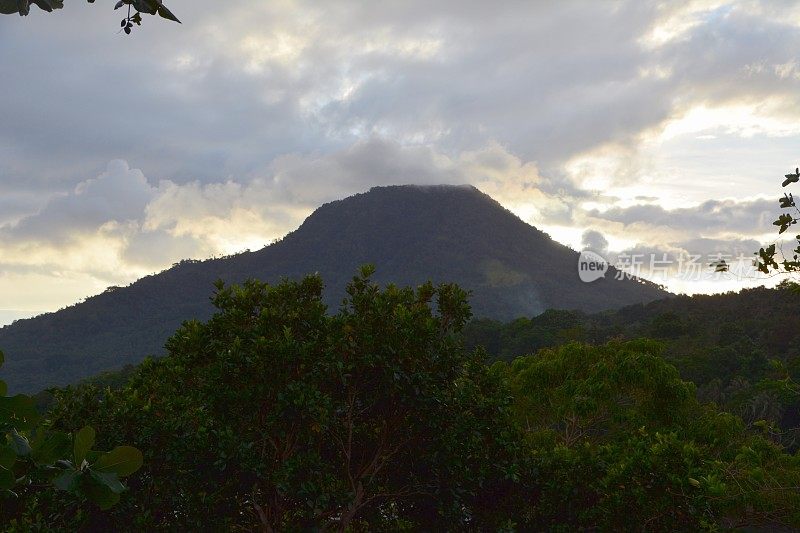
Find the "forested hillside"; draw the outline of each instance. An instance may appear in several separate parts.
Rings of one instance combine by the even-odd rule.
[[[615,280],[613,267],[605,278],[589,284],[580,282],[577,273],[578,254],[527,224],[473,187],[397,187],[383,187],[320,207],[294,232],[262,250],[208,261],[185,261],[160,274],[149,276],[123,288],[115,288],[72,307],[0,328],[0,345],[7,353],[9,362],[2,372],[12,390],[36,392],[48,386],[68,384],[97,373],[141,361],[147,355],[163,355],[166,338],[186,319],[207,319],[213,311],[208,296],[216,279],[239,283],[249,278],[275,283],[284,276],[295,279],[314,272],[322,273],[326,288],[323,301],[335,312],[344,294],[343,288],[359,265],[371,263],[377,266],[376,282],[415,286],[430,280],[455,282],[472,292],[471,302],[476,316],[504,319],[535,315],[549,308],[580,309],[590,312],[658,299],[669,294],[653,284],[639,280]]]
[[[48,427],[67,432],[88,423],[103,430],[96,443],[103,449],[125,441],[142,450],[141,471],[129,477],[128,490],[99,471],[92,475],[118,490],[112,507],[104,511],[89,499],[38,484],[27,485],[19,498],[0,500],[0,515],[12,531],[48,528],[101,531],[186,530],[482,531],[601,530],[692,531],[749,528],[776,530],[800,527],[800,458],[763,425],[750,424],[697,397],[696,390],[663,355],[662,341],[618,339],[595,345],[573,342],[489,366],[484,348],[465,348],[463,330],[471,315],[465,291],[452,284],[380,289],[367,267],[347,285],[346,301],[334,315],[326,312],[319,275],[271,286],[256,281],[233,287],[219,286],[213,298],[217,311],[207,322],[187,322],[167,341],[168,356],[145,361],[114,389],[90,384],[58,391],[47,415]],[[579,334],[585,315],[555,312],[543,314],[539,321],[516,321],[540,335],[552,330],[555,344]],[[662,326],[639,308],[642,327]],[[502,343],[519,336],[519,329],[500,335]],[[558,330],[558,320],[577,318]],[[609,332],[617,327],[607,315]],[[56,488],[71,488],[57,479]]]
[[[533,318],[520,318],[506,323],[490,320],[476,320],[466,327],[467,346],[485,345],[492,358],[509,361],[521,355],[532,354],[543,348],[561,345],[572,341],[600,343],[615,339],[634,339],[644,337],[658,340],[663,346],[663,356],[680,370],[682,378],[697,384],[699,399],[715,402],[726,409],[741,416],[750,425],[764,420],[775,426],[769,430],[790,447],[797,447],[800,441],[800,296],[792,289],[786,286],[778,289],[759,288],[718,295],[681,296],[591,315],[576,311],[548,311]]]

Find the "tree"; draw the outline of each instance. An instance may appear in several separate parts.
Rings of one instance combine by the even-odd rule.
[[[800,456],[788,454],[773,438],[774,427],[763,416],[777,416],[776,399],[797,393],[789,368],[777,367],[771,381],[758,381],[762,397],[745,403],[752,417],[750,428],[740,418],[698,401],[695,390],[662,355],[662,341],[613,341],[599,347],[571,342],[487,368],[483,349],[464,350],[460,333],[470,314],[465,292],[453,285],[381,288],[371,281],[372,268],[365,268],[348,284],[347,297],[334,315],[323,306],[320,276],[270,285],[251,280],[238,287],[218,283],[213,302],[218,312],[207,322],[188,321],[168,340],[168,357],[145,362],[121,390],[86,385],[59,391],[50,418],[55,429],[71,428],[84,421],[144,448],[146,458],[142,472],[130,481],[131,493],[107,513],[94,517],[91,528],[110,530],[198,529],[282,531],[321,530],[709,530],[752,526],[800,526]],[[552,313],[537,322],[513,324],[511,328],[539,327],[553,343],[567,340],[554,329],[572,315]],[[24,516],[57,515],[65,506],[62,500],[38,500]]]
[[[267,531],[319,528],[324,530],[387,529],[497,528],[504,518],[499,504],[519,475],[508,397],[501,380],[489,374],[482,351],[465,352],[458,334],[470,315],[465,293],[454,285],[381,289],[369,279],[373,268],[366,268],[348,284],[347,298],[337,313],[329,316],[321,299],[323,283],[317,275],[272,286],[254,281],[230,288],[219,282],[213,301],[218,311],[207,323],[186,322],[167,343],[168,357],[145,363],[125,389],[105,392],[98,403],[96,389],[70,390],[61,394],[53,415],[56,424],[67,426],[84,417],[143,446],[147,462],[130,499],[113,510],[111,527],[255,528]]]
[[[676,369],[660,357],[661,345],[654,341],[641,340],[593,346],[574,343],[522,357],[509,364],[498,362],[492,369],[509,380],[516,416],[524,430],[539,474],[533,482],[539,497],[527,511],[527,527],[533,530],[557,529],[570,530],[692,530],[745,527],[750,525],[797,527],[800,521],[797,510],[800,503],[800,457],[785,454],[782,449],[765,438],[747,432],[739,418],[697,401],[693,384],[681,380]]]
[[[0,523],[8,524],[22,517],[34,500],[49,497],[42,492],[59,490],[70,494],[73,505],[88,501],[105,511],[120,501],[120,495],[126,488],[120,480],[137,471],[142,465],[142,454],[138,449],[128,446],[118,446],[108,452],[93,451],[96,433],[92,427],[86,426],[73,434],[49,429],[37,411],[34,399],[25,395],[6,397],[6,384],[0,380]],[[63,508],[60,516],[69,515]],[[3,361],[3,355],[0,351],[0,365]]]
[[[127,6],[127,16],[121,20],[121,26],[126,34],[130,34],[134,25],[141,25],[142,19],[142,14],[157,15],[163,18],[180,23],[179,19],[163,4],[162,0],[119,0],[114,7],[115,10]],[[63,8],[63,0],[0,0],[0,14],[18,14],[25,17],[29,14],[31,3],[43,10],[49,12]],[[93,4],[96,0],[86,0]]]

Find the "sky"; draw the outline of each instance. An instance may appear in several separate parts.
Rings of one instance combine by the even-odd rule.
[[[765,282],[750,272],[749,257],[773,237],[781,177],[796,166],[800,127],[800,8],[795,2],[646,2],[564,2],[457,0],[348,1],[166,0],[183,25],[148,16],[129,37],[118,31],[121,14],[108,3],[67,0],[65,9],[49,14],[33,8],[29,17],[0,17],[0,324],[70,305],[111,285],[124,285],[184,258],[203,258],[260,248],[291,231],[320,204],[386,184],[473,184],[533,225],[572,248],[597,250],[612,262],[685,293],[733,291]],[[685,267],[684,257],[707,268],[709,257],[720,256],[744,268],[718,276]]]

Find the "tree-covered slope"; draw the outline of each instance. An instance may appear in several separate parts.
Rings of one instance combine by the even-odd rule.
[[[470,314],[465,292],[454,285],[379,288],[367,267],[347,285],[347,298],[337,313],[326,313],[319,275],[269,286],[256,281],[218,289],[213,299],[217,311],[208,322],[187,322],[167,342],[168,355],[139,364],[120,388],[101,388],[91,383],[56,391],[47,414],[49,427],[66,432],[87,423],[104,430],[97,445],[108,448],[120,439],[144,450],[143,467],[117,505],[107,512],[32,483],[14,507],[0,508],[0,521],[18,520],[10,530],[144,531],[177,530],[305,531],[794,531],[800,523],[800,457],[717,406],[699,401],[694,385],[681,379],[676,368],[662,358],[662,342],[643,339],[594,345],[573,342],[487,367],[484,349],[464,350],[462,332]],[[549,326],[566,313],[543,314]],[[116,378],[105,375],[97,383],[113,383]]]
[[[515,317],[536,315],[549,308],[576,309],[591,312],[651,301],[668,295],[653,284],[635,280],[615,280],[613,268],[606,278],[586,285],[577,278],[577,254],[526,223],[473,187],[432,187],[398,186],[382,187],[319,207],[299,228],[284,239],[261,250],[208,261],[185,261],[162,273],[144,278],[129,286],[105,292],[67,309],[19,322],[0,330],[0,346],[7,352],[9,364],[2,371],[13,390],[36,391],[48,386],[65,384],[106,370],[137,362],[147,355],[161,355],[164,341],[185,319],[207,319],[213,311],[208,298],[214,281],[239,282],[252,278],[275,283],[283,276],[294,278],[320,271],[326,284],[325,302],[335,309],[343,296],[342,288],[361,264],[372,263],[377,267],[376,282],[415,286],[427,280],[454,282],[472,291],[471,303],[476,316],[507,320]]]
[[[788,287],[775,289],[758,288],[717,295],[680,296],[595,314],[552,310],[531,318],[522,317],[506,323],[486,319],[473,321],[465,332],[468,346],[484,345],[493,358],[510,361],[516,357],[573,341],[599,343],[617,339],[654,338],[664,345],[663,357],[678,368],[683,379],[695,382],[701,400],[711,401],[740,416],[751,426],[761,426],[776,439],[792,449],[800,447],[800,314],[800,296]]]

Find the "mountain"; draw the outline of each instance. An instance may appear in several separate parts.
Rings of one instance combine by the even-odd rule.
[[[0,348],[6,352],[6,363],[0,373],[13,390],[33,392],[55,385],[70,383],[105,370],[137,362],[147,355],[161,355],[164,341],[185,319],[206,319],[211,313],[209,298],[216,278],[235,283],[251,277],[273,282],[285,276],[294,278],[319,271],[327,284],[326,301],[336,307],[344,295],[344,286],[362,263],[374,263],[378,269],[374,280],[414,286],[427,280],[456,282],[474,292],[471,300],[475,316],[502,319],[539,314],[549,308],[576,309],[589,312],[655,300],[669,295],[654,284],[640,280],[615,280],[613,267],[604,279],[582,284],[577,275],[578,254],[516,217],[487,195],[470,186],[393,186],[373,188],[368,192],[323,205],[281,241],[260,250],[208,261],[184,261],[157,275],[148,276],[124,288],[114,288],[61,311],[19,321],[0,329]]]

